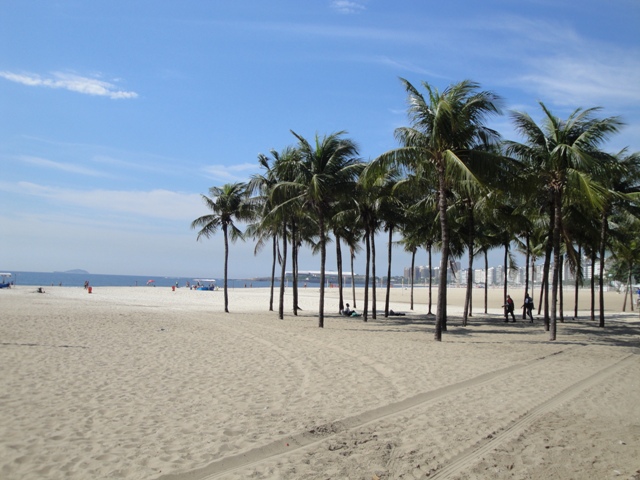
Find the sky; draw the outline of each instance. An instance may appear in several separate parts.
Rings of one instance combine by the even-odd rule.
[[[510,124],[509,111],[523,111],[540,121],[540,100],[562,119],[576,108],[602,107],[600,116],[620,116],[627,126],[606,145],[608,151],[640,151],[640,5],[639,0],[461,0],[457,1],[405,0],[179,0],[1,0],[0,13],[0,270],[31,271],[87,270],[91,273],[201,277],[223,275],[223,233],[198,242],[190,221],[207,213],[201,197],[210,187],[246,180],[260,171],[256,156],[296,144],[292,130],[308,139],[344,130],[358,145],[363,162],[395,147],[394,128],[408,125],[406,97],[400,77],[418,86],[424,81],[440,89],[469,78],[502,97],[504,114],[490,122],[506,139],[519,140]],[[268,249],[255,255],[251,239],[230,245],[229,278],[268,276],[272,258]],[[398,276],[410,262],[410,256],[396,247],[391,272]],[[319,258],[304,250],[300,259],[300,270],[319,270]],[[385,253],[378,256],[377,272],[387,271]],[[335,256],[330,246],[327,268],[335,270]],[[493,252],[490,264],[499,265],[503,252]],[[357,259],[355,273],[364,273],[364,259]],[[381,236],[376,250],[386,252],[386,239]],[[417,265],[426,265],[426,252],[419,253]]]

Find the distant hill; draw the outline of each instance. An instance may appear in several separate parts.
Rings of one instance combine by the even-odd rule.
[[[78,274],[89,274],[89,272],[85,270],[81,269],[71,269],[73,270],[61,271],[55,271],[52,273],[59,273]]]

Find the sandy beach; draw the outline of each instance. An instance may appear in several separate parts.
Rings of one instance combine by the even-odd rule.
[[[579,318],[573,319],[573,293],[565,290],[565,323],[559,323],[557,341],[549,342],[541,320],[503,323],[501,289],[490,290],[489,313],[482,313],[482,290],[475,291],[473,316],[468,327],[460,327],[464,289],[448,290],[449,329],[440,343],[433,340],[434,317],[426,315],[426,289],[417,289],[415,311],[409,310],[409,290],[393,288],[391,308],[407,315],[383,318],[384,290],[378,290],[378,319],[347,318],[337,315],[337,289],[327,289],[325,329],[317,328],[318,289],[301,289],[299,316],[292,315],[288,290],[285,320],[268,311],[268,289],[238,288],[229,291],[230,314],[223,313],[223,293],[147,287],[99,287],[89,294],[83,288],[45,287],[46,294],[36,293],[36,287],[22,286],[0,292],[0,478],[7,480],[66,479],[369,479],[640,479],[640,318],[637,311],[622,313],[622,295],[606,291],[607,329],[589,320],[587,291],[581,291]],[[519,308],[524,292],[512,293]]]

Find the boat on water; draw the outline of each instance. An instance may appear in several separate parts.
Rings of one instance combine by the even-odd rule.
[[[9,288],[11,287],[11,283],[8,279],[12,277],[11,273],[0,273],[0,277],[2,277],[2,282],[0,282],[0,289],[3,288]]]

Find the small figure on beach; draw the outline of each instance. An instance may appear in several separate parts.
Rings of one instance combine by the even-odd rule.
[[[525,318],[527,315],[530,319],[530,323],[533,323],[533,319],[532,312],[534,305],[534,303],[532,297],[526,291],[525,296],[524,303],[522,307],[523,308],[525,313]]]
[[[346,303],[346,307],[342,310],[342,314],[346,316],[353,317],[360,316],[355,310],[351,310],[349,305],[350,304]]]
[[[89,286],[89,281],[87,280],[85,280],[84,285],[84,289],[87,290]]]
[[[512,318],[512,322],[515,323],[514,307],[514,303],[510,296],[508,295],[507,294],[507,299],[505,304],[503,306],[505,309],[505,323],[509,322],[508,318],[509,314],[510,314]]]

